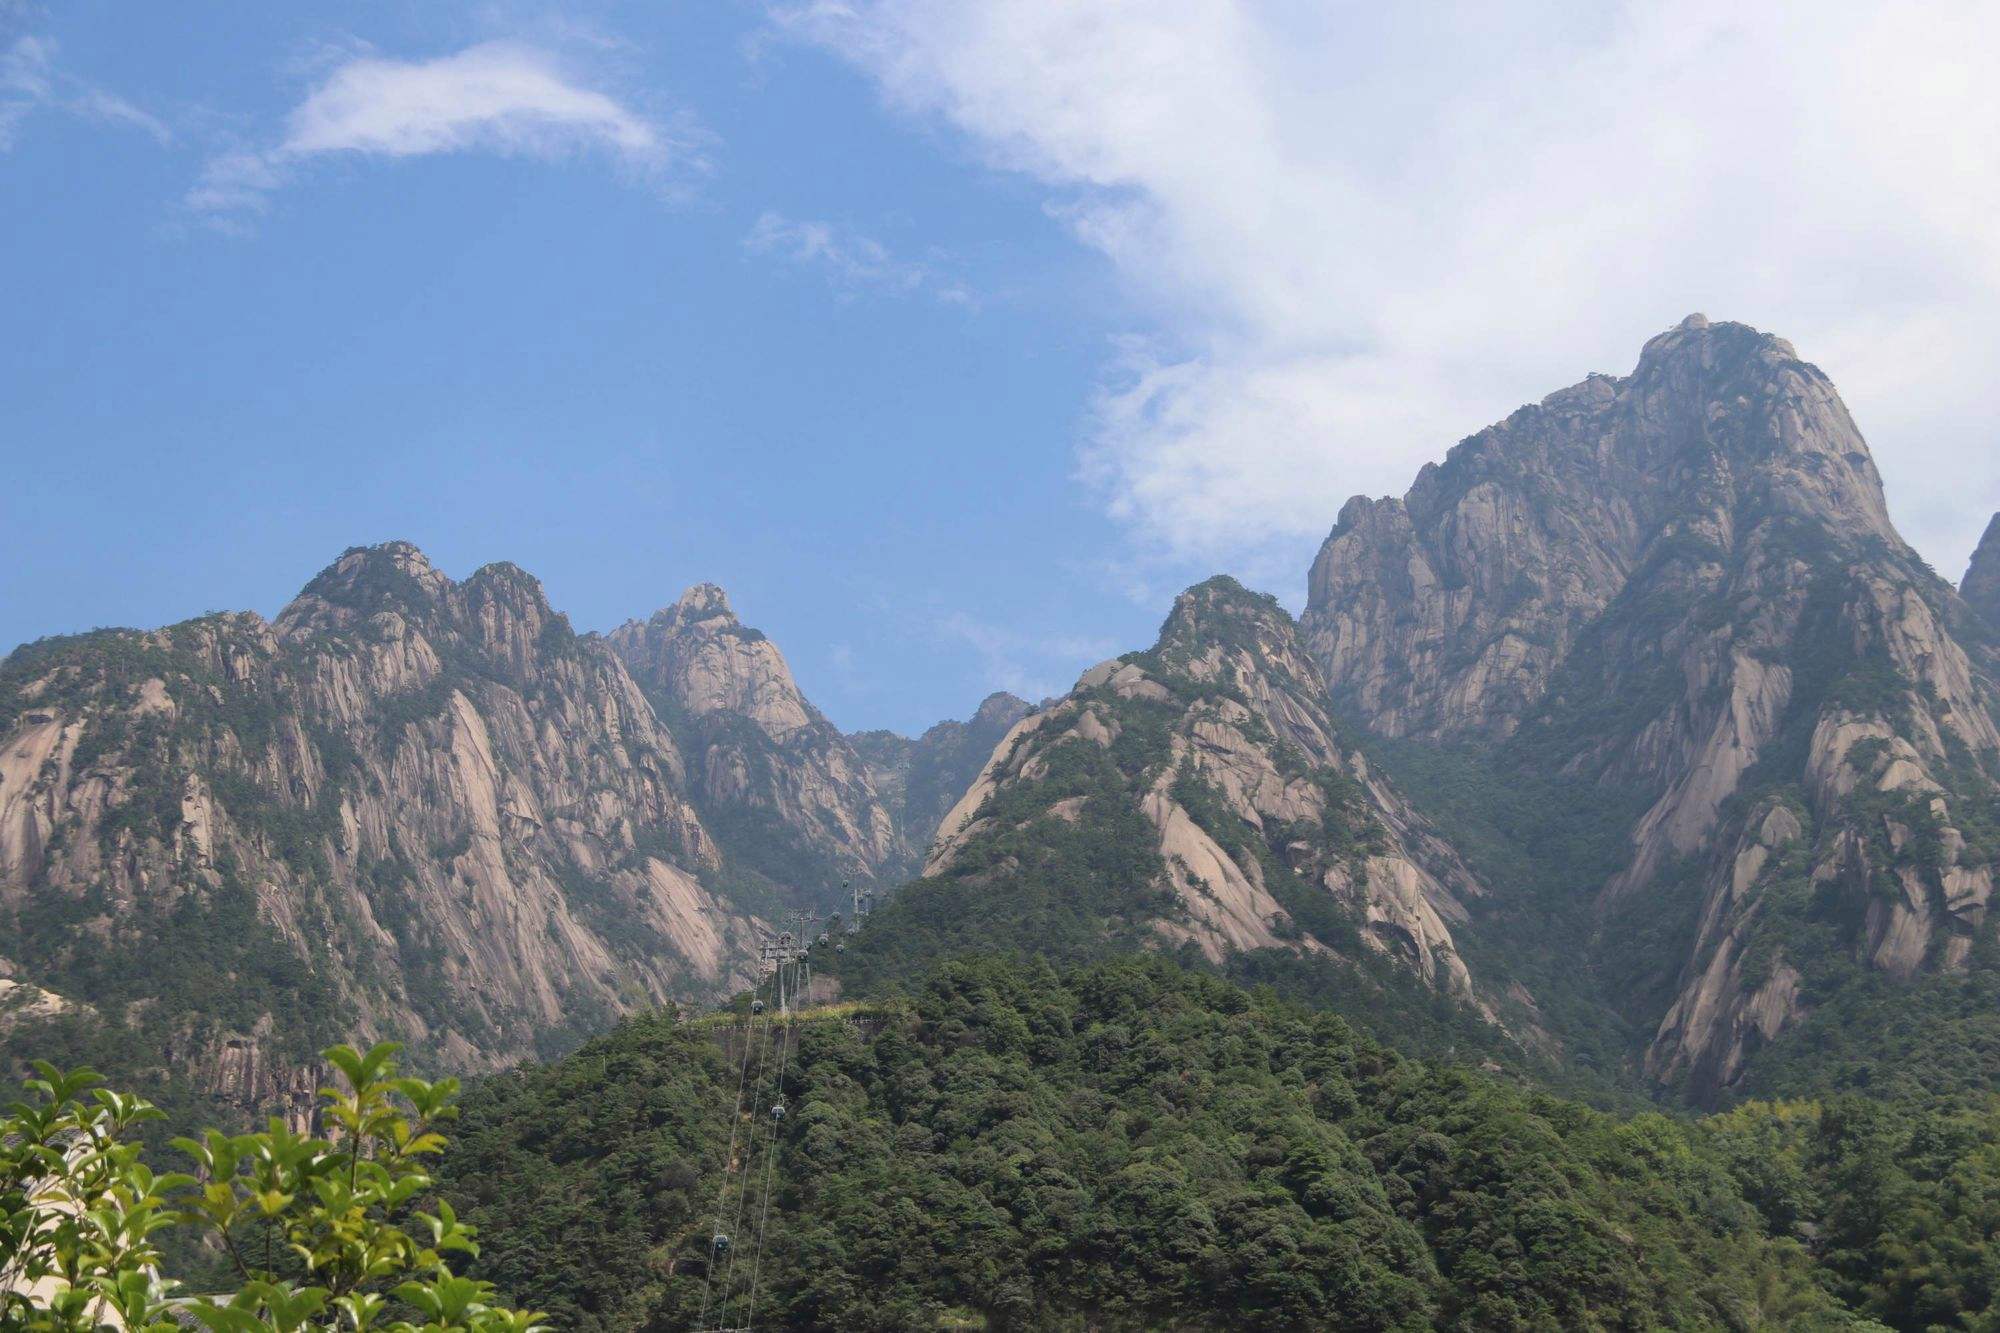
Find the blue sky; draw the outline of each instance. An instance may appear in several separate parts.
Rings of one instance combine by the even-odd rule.
[[[786,650],[809,694],[842,726],[912,729],[967,712],[987,690],[1056,691],[1097,658],[1147,642],[1178,586],[1226,569],[1299,604],[1306,561],[1348,492],[1400,492],[1417,466],[1490,419],[1594,370],[1628,371],[1641,340],[1696,308],[1781,331],[1833,373],[1878,451],[1904,531],[1953,577],[2000,497],[1987,352],[2000,325],[1994,96],[1966,63],[1993,32],[1979,6],[1891,26],[1869,5],[1740,16],[1725,6],[1523,6],[1500,21],[1483,10],[1211,4],[898,3],[240,6],[0,4],[0,433],[9,457],[0,515],[0,645],[101,624],[157,624],[221,607],[272,612],[345,546],[407,537],[454,576],[505,558],[536,573],[579,628],[607,628],[711,579]],[[1741,151],[1744,123],[1764,129],[1754,161]]]
[[[842,724],[914,727],[968,711],[989,687],[1058,688],[1078,662],[1142,639],[1161,613],[1115,594],[1086,567],[1116,547],[1114,526],[1073,485],[1069,442],[1119,310],[1101,263],[1075,245],[1025,182],[975,167],[883,114],[862,77],[812,49],[745,50],[762,25],[755,13],[718,5],[638,6],[602,16],[626,48],[605,53],[536,25],[436,18],[419,5],[355,7],[337,26],[299,26],[290,7],[216,8],[205,31],[162,7],[67,7],[47,25],[57,67],[174,125],[169,144],[136,124],[42,108],[22,121],[5,162],[8,305],[34,317],[6,321],[0,421],[21,458],[7,492],[0,640],[107,624],[150,625],[225,606],[272,612],[345,546],[406,536],[455,577],[502,558],[529,568],[581,628],[605,628],[670,601],[689,582],[715,580],[785,648],[814,697]],[[262,142],[315,83],[318,65],[359,40],[395,57],[429,58],[515,35],[567,58],[662,124],[680,121],[699,163],[623,164],[586,145],[550,160],[480,151],[314,162],[255,209],[215,218],[182,203],[222,141]],[[828,221],[844,245],[866,236],[921,279],[851,275],[746,244],[765,216]]]

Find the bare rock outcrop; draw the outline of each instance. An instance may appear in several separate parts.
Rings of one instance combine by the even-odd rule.
[[[739,622],[722,588],[708,582],[688,588],[672,606],[660,610],[645,622],[629,621],[607,637],[640,680],[667,693],[677,707],[698,719],[723,714],[747,720],[772,741],[781,744],[821,719],[799,689],[781,652],[765,635]]]
[[[1798,973],[1784,961],[1760,888],[1778,877],[1804,874],[1806,829],[1798,811],[1782,803],[1773,803],[1747,824],[1729,856],[1717,858],[1713,889],[1705,906],[1691,974],[1664,1020],[1647,1057],[1648,1072],[1662,1081],[1682,1079],[1694,1087],[1726,1087],[1741,1073],[1747,1056],[1804,1014]]]
[[[327,1042],[403,1038],[419,1068],[475,1071],[538,1052],[637,1006],[724,993],[748,975],[758,923],[720,891],[722,854],[693,803],[688,760],[615,652],[573,633],[532,578],[511,565],[488,565],[460,583],[443,575],[407,542],[346,552],[268,624],[254,614],[220,614],[150,632],[115,630],[28,645],[0,666],[0,909],[18,978],[140,1029],[182,1074],[226,1102],[279,1109],[313,1100],[312,1052]]]
[[[1442,739],[1509,736],[1528,720],[1590,628],[1620,598],[1664,575],[1677,582],[1703,580],[1706,554],[1726,552],[1767,523],[1814,524],[1899,545],[1868,450],[1828,379],[1779,338],[1694,316],[1648,343],[1633,374],[1623,380],[1595,374],[1455,446],[1444,463],[1427,465],[1403,499],[1351,499],[1313,565],[1301,628],[1341,707],[1381,734]]]
[[[701,583],[644,622],[629,621],[608,635],[608,644],[625,662],[689,756],[691,791],[735,862],[820,906],[836,905],[843,878],[884,885],[900,879],[910,865],[893,806],[876,791],[870,766],[851,742],[805,698],[779,648],[765,635],[740,623],[721,588]]]
[[[1219,577],[1181,594],[1155,648],[1092,667],[1065,698],[1016,722],[939,828],[924,871],[929,878],[966,878],[968,891],[1005,894],[1009,871],[995,868],[995,850],[1018,830],[1048,819],[1109,825],[1134,810],[1148,831],[1145,883],[1129,886],[1133,898],[1160,904],[1145,920],[1154,941],[1169,946],[1191,945],[1214,962],[1255,950],[1282,950],[1336,960],[1356,950],[1405,970],[1427,986],[1492,1015],[1452,936],[1481,884],[1398,793],[1342,742],[1327,710],[1320,672],[1300,646],[1291,619],[1275,602]]]
[[[603,637],[575,634],[528,573],[500,563],[454,581],[406,542],[344,552],[269,623],[254,614],[219,614],[153,631],[114,630],[27,645],[0,664],[0,938],[10,939],[0,1037],[81,1018],[133,1028],[174,1074],[243,1117],[311,1108],[320,1046],[398,1037],[422,1070],[479,1072],[571,1042],[637,1007],[725,995],[752,975],[763,924],[743,902],[838,908],[843,878],[886,889],[914,870],[942,814],[1025,703],[995,695],[969,723],[940,726],[918,741],[878,737],[868,758],[804,697],[776,645],[738,620],[720,588],[699,584],[657,615]]]
[[[1900,978],[1964,962],[1967,912],[1982,913],[1993,853],[1964,837],[1959,811],[1990,810],[2000,772],[2000,698],[1993,681],[1990,637],[1966,638],[2000,590],[2000,540],[1991,533],[1960,593],[1938,579],[1894,531],[1870,452],[1829,380],[1778,337],[1694,316],[1648,343],[1630,377],[1594,376],[1468,439],[1423,472],[1402,500],[1350,500],[1314,564],[1302,629],[1341,710],[1380,735],[1477,747],[1495,768],[1553,772],[1639,796],[1651,803],[1629,831],[1629,858],[1603,888],[1599,911],[1622,921],[1654,894],[1698,892],[1702,925],[1646,1062],[1660,1078],[1685,1078],[1696,1096],[1713,1095],[1738,1077],[1752,1053],[1804,1014],[1804,962],[1784,948],[1798,894],[1774,882],[1870,885],[1842,945],[1855,958]],[[1795,809],[1801,833],[1781,859],[1740,807],[1778,796]]]

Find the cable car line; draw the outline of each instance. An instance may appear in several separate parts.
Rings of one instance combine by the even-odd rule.
[[[759,1122],[756,1110],[762,1100],[762,1089],[769,1067],[768,1041],[776,1016],[767,1012],[764,1020],[765,1042],[759,1045],[754,1034],[754,1016],[751,1044],[759,1046],[758,1063],[759,1075],[750,1100],[751,1116],[744,1148],[743,1169],[735,1173],[739,1176],[736,1205],[729,1231],[730,1240],[718,1318],[718,1327],[729,1327],[726,1316],[734,1291],[733,1276],[740,1248],[733,1240],[741,1231]]]
[[[747,1031],[737,1088],[728,1147],[723,1162],[722,1180],[716,1210],[716,1220],[705,1270],[702,1305],[697,1324],[698,1328],[706,1326],[706,1314],[711,1299],[714,1270],[719,1250],[731,1248],[728,1235],[722,1231],[723,1211],[726,1204],[731,1167],[734,1160],[737,1133],[740,1125],[752,1041]],[[751,1024],[761,1002],[755,999],[756,988],[754,986]]]
[[[762,975],[752,990],[730,1134],[696,1328],[714,1333],[750,1333],[757,1313],[762,1257],[769,1231],[772,1198],[775,1192],[775,1161],[786,1115],[785,1085],[793,1042],[793,1020],[811,995],[811,947],[830,942],[841,948],[830,928],[814,937],[818,911],[802,910],[790,914],[791,928],[767,939],[760,951]],[[728,1316],[735,1295],[734,1272],[741,1247],[737,1243],[751,1186],[759,1125],[768,1120],[763,1197],[757,1211],[749,1280],[740,1324],[730,1324]],[[844,933],[854,933],[872,898],[843,882],[853,899],[854,911]],[[749,1129],[743,1136],[742,1167],[738,1170],[736,1148],[744,1117],[746,1088],[749,1092]],[[772,1100],[765,1104],[764,1090],[774,1048],[778,1060]],[[718,1266],[723,1271],[715,1324],[708,1322]],[[747,1076],[754,1047],[759,1075],[753,1085]],[[738,1177],[734,1211],[728,1208],[731,1176]],[[769,1002],[762,993],[769,982]],[[764,1019],[760,1038],[757,1019]]]
[[[776,1084],[776,1100],[771,1109],[770,1137],[768,1142],[763,1201],[753,1258],[748,1317],[745,1325],[746,1331],[754,1321],[761,1270],[761,1260],[768,1224],[773,1183],[773,1168],[785,1111],[784,1086],[792,1034],[788,1023],[779,1033],[780,1055],[779,1072]]]

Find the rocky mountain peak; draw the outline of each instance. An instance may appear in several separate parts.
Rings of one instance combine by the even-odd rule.
[[[656,613],[654,619],[666,618],[679,623],[695,623],[716,620],[726,620],[732,623],[739,623],[724,588],[708,581],[691,586],[685,590],[672,606]]]
[[[482,566],[460,584],[444,580],[448,591],[470,607],[498,607],[537,625],[556,619],[567,620],[554,610],[539,579],[516,564],[502,561]]]
[[[1878,537],[1899,548],[1903,545],[1888,516],[1882,483],[1870,450],[1826,374],[1799,356],[1790,342],[1737,322],[1684,324],[1649,341],[1632,376],[1618,386],[1617,398],[1633,407],[1640,429],[1625,433],[1639,464],[1665,468],[1679,500],[1703,502],[1725,486],[1732,501],[1765,506],[1821,525],[1844,538]]]
[[[1961,596],[1993,629],[2000,629],[2000,514],[1996,514],[1982,538],[1960,587]]]
[[[738,620],[722,587],[701,582],[644,622],[629,621],[608,635],[608,641],[688,751],[698,804],[714,821],[738,865],[779,883],[830,886],[850,877],[871,881],[894,879],[913,857],[899,835],[895,812],[874,787],[866,758],[805,697],[776,643]]]
[[[1163,625],[1154,652],[1184,667],[1196,662],[1216,662],[1218,650],[1252,653],[1262,667],[1281,664],[1294,671],[1303,664],[1296,657],[1293,619],[1273,595],[1249,591],[1231,576],[1217,575],[1180,593]]]
[[[1890,521],[1874,460],[1829,380],[1786,342],[1745,325],[1694,316],[1648,341],[1631,376],[1591,376],[1466,439],[1421,472],[1402,499],[1349,500],[1312,568],[1302,626],[1340,704],[1386,734],[1440,737],[1511,734],[1534,711],[1578,633],[1624,593],[1636,575],[1703,578],[1699,566],[1730,563],[1773,532],[1850,549],[1907,550]]]
[[[1992,869],[1957,821],[1977,825],[1992,795],[1986,768],[2000,751],[1991,686],[1951,633],[1951,595],[1893,529],[1872,455],[1829,379],[1784,341],[1743,324],[1693,317],[1649,340],[1629,377],[1591,377],[1470,437],[1420,474],[1403,500],[1349,501],[1313,567],[1303,630],[1340,709],[1377,734],[1484,747],[1501,772],[1563,773],[1648,804],[1628,832],[1629,860],[1602,883],[1600,914],[1643,913],[1683,889],[1674,868],[1701,865],[1699,937],[1648,1059],[1659,1077],[1688,1075],[1703,1096],[1736,1083],[1758,1047],[1798,1020],[1815,981],[1782,944],[1799,927],[1785,892],[1797,882],[1850,885],[1848,956],[1895,975],[1960,967],[1984,914]],[[1780,789],[1802,823],[1819,831],[1812,846],[1791,856],[1743,821],[1744,797]],[[1881,805],[1908,801],[1897,828],[1940,827],[1940,849],[1925,862],[1911,834],[1879,839]],[[2000,601],[2000,538],[1967,578],[1967,602]]]
[[[501,589],[507,589],[537,600],[546,601],[541,582],[536,576],[510,561],[497,561],[481,566],[465,581],[467,586],[477,583]]]
[[[372,546],[350,548],[313,578],[273,622],[280,637],[290,638],[318,630],[343,628],[386,611],[407,617],[428,615],[455,586],[412,542],[396,540]]]
[[[1465,920],[1463,899],[1481,888],[1459,861],[1336,735],[1319,674],[1298,646],[1292,621],[1276,600],[1218,576],[1179,595],[1154,648],[1106,661],[1083,673],[1070,695],[1024,717],[998,742],[974,783],[943,819],[925,866],[933,894],[964,897],[942,913],[970,922],[1016,893],[1032,901],[1054,882],[1095,899],[1083,910],[1136,940],[1196,948],[1216,963],[1263,949],[1338,968],[1376,962],[1435,991],[1484,1007],[1453,941],[1451,922]],[[1078,840],[1046,833],[1048,852],[1020,853],[1024,829],[1092,828],[1121,846],[1120,858],[1081,866],[1061,859]]]
[[[1369,515],[1379,506],[1401,505],[1399,501],[1391,497],[1374,498],[1358,494],[1349,498],[1343,505],[1338,513],[1333,530],[1335,534],[1348,530],[1366,521]],[[1426,467],[1435,467],[1433,463]]]
[[[1217,617],[1231,619],[1271,619],[1288,623],[1290,618],[1273,595],[1250,591],[1229,575],[1216,575],[1179,593],[1162,630],[1163,638],[1188,633],[1199,634],[1206,631]]]
[[[349,548],[307,586],[319,585],[328,590],[339,588],[365,589],[371,586],[371,581],[400,576],[410,579],[426,592],[435,595],[441,593],[451,585],[451,580],[437,569],[421,549],[409,541],[394,540],[371,546]]]
[[[361,563],[387,563],[418,577],[441,577],[423,551],[413,543],[406,540],[394,539],[369,547],[350,548],[335,564],[340,564],[356,556]]]
[[[469,653],[483,661],[485,670],[519,683],[536,679],[577,640],[566,617],[552,609],[539,580],[512,562],[490,562],[459,583],[440,571],[411,542],[395,541],[372,547],[352,548],[314,578],[273,623],[278,639],[295,645],[326,644],[325,636],[365,630],[372,638],[406,643],[413,668],[427,674],[430,662]]]
[[[1033,706],[1026,701],[1006,691],[996,691],[981,701],[971,721],[976,726],[990,726],[996,724],[1008,727],[1033,711]]]
[[[254,616],[211,616],[143,633],[77,637],[43,656],[0,664],[0,907],[9,958],[39,985],[129,1026],[181,1076],[252,1111],[275,1095],[313,1100],[309,1055],[339,1034],[409,1038],[429,1068],[486,1069],[625,1009],[732,988],[753,943],[755,922],[715,891],[721,857],[690,801],[684,757],[622,665],[604,645],[577,640],[528,573],[494,564],[455,584],[406,542],[348,550],[308,584],[268,633]],[[183,950],[209,961],[214,979],[193,1004],[100,1006],[99,977],[165,975],[158,960]],[[72,904],[99,894],[107,905],[107,930],[83,936],[6,916],[26,903],[67,922]]]
[[[1639,366],[1643,371],[1649,364],[1676,357],[1688,357],[1712,367],[1725,366],[1733,360],[1755,359],[1767,352],[1773,354],[1771,365],[1781,361],[1798,361],[1796,350],[1789,341],[1737,321],[1712,321],[1703,314],[1693,312],[1672,328],[1650,338],[1642,349]],[[1618,383],[1617,377],[1597,375],[1589,378]]]
[[[676,708],[698,717],[725,712],[746,716],[775,741],[783,741],[809,726],[824,725],[819,713],[805,700],[780,649],[760,632],[741,625],[719,585],[704,583],[695,585],[644,623],[629,621],[612,632],[608,639],[645,688],[664,692]]]

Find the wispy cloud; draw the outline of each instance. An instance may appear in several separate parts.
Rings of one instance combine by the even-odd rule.
[[[396,159],[447,153],[477,152],[549,160],[594,154],[639,177],[657,182],[669,168],[699,166],[695,134],[645,115],[593,84],[550,50],[511,41],[490,41],[430,60],[402,61],[367,53],[342,60],[288,115],[283,138],[271,147],[236,150],[213,158],[184,202],[194,211],[223,219],[259,210],[310,161],[334,154]]]
[[[981,671],[990,688],[1004,690],[1033,701],[1064,692],[1082,670],[1115,654],[1117,648],[1111,640],[1092,636],[1027,634],[988,622],[962,612],[954,612],[937,621],[937,631],[944,641],[969,646],[980,659]]]
[[[941,272],[933,262],[901,258],[873,238],[825,221],[791,219],[773,210],[762,213],[745,237],[743,244],[751,253],[773,257],[799,267],[818,269],[837,290],[848,295],[867,290],[902,296],[924,294],[947,304],[973,305],[971,293],[963,284]]]
[[[50,38],[28,35],[16,38],[0,55],[0,151],[12,147],[21,125],[36,112],[51,111],[106,125],[139,130],[163,145],[173,142],[173,134],[163,122],[117,94],[61,69],[56,62],[57,44]]]
[[[1744,5],[1733,0],[1533,0],[1515,5],[1326,6],[1174,0],[1083,5],[1051,0],[939,6],[918,0],[814,0],[773,5],[775,29],[830,50],[873,77],[892,109],[951,128],[986,162],[1043,183],[1052,212],[1112,265],[1153,320],[1113,352],[1082,452],[1082,472],[1147,548],[1210,563],[1275,550],[1298,566],[1348,493],[1397,491],[1456,439],[1591,370],[1628,371],[1643,340],[1694,309],[1787,335],[1834,376],[1874,442],[1910,535],[1955,570],[2000,498],[2000,453],[1990,446],[2000,391],[1982,353],[2000,339],[2000,88],[1982,64],[2000,44],[2000,6],[1980,0],[1903,7],[1859,0]]]

